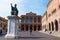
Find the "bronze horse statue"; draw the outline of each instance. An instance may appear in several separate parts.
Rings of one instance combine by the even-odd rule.
[[[18,15],[18,10],[16,6],[17,6],[16,3],[14,8],[11,3],[11,15],[19,16]]]

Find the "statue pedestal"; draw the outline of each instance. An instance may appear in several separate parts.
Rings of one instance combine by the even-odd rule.
[[[19,25],[18,26],[19,22],[19,17],[14,15],[10,16],[8,16],[8,24],[7,33],[5,37],[6,38],[14,38],[19,36],[18,32],[19,33],[18,31]]]

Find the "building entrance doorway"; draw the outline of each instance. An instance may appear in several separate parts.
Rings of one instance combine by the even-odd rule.
[[[2,35],[2,30],[0,30],[0,35]]]
[[[32,31],[32,25],[30,25],[30,31]]]
[[[34,25],[34,31],[36,31],[36,25]]]
[[[24,31],[24,25],[22,25],[22,31]]]
[[[51,31],[51,26],[49,22],[49,31]]]
[[[52,26],[52,31],[54,31],[54,26],[53,22],[51,22]]]
[[[26,25],[26,31],[28,31],[28,25]]]
[[[39,24],[38,26],[38,31],[40,31],[41,30],[41,26]]]
[[[59,21],[55,20],[55,30],[58,31],[58,22]]]

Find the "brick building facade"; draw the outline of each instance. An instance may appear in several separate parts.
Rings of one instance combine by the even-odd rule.
[[[29,12],[31,13],[26,13],[26,15],[22,15],[21,18],[21,25],[20,30],[24,31],[28,31],[32,29],[34,31],[40,31],[42,29],[41,24],[41,15],[36,15],[35,13]]]
[[[47,6],[47,23],[45,20],[46,26],[47,24],[46,29],[49,31],[60,31],[60,0],[50,0],[50,1]],[[44,14],[44,16],[45,16],[45,15]],[[43,19],[43,18],[42,17],[42,19]]]
[[[46,30],[47,22],[47,13],[46,11],[42,17],[42,30],[45,31]]]
[[[0,17],[0,35],[2,32],[3,34],[5,30],[6,33],[7,29],[7,21],[9,20],[4,19],[6,18]]]

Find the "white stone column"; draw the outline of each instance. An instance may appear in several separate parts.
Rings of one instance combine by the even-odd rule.
[[[8,16],[8,24],[7,33],[5,37],[6,38],[14,38],[19,36],[18,32],[19,26],[19,17],[17,16],[11,15],[13,16]]]

